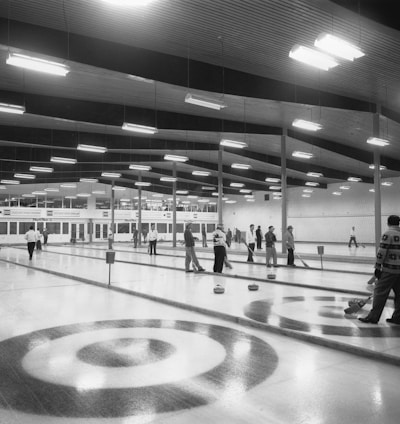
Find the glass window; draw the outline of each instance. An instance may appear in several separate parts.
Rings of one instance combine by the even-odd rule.
[[[215,231],[215,224],[207,224],[207,233],[211,233]]]
[[[176,228],[176,232],[179,233],[183,233],[184,231],[184,224],[182,223],[177,223]]]
[[[129,223],[119,223],[117,229],[118,227],[118,233],[129,233]]]
[[[57,222],[47,222],[47,223],[46,227],[49,234],[60,234],[61,227],[61,223]]]
[[[193,223],[192,226],[192,232],[195,233],[199,233],[200,231],[200,224],[198,223]]]
[[[62,234],[68,234],[69,232],[69,223],[67,222],[63,222],[62,225]]]
[[[17,222],[10,222],[10,234],[17,234]]]
[[[137,227],[137,224],[135,223],[131,223],[131,232],[132,234]]]
[[[28,231],[30,226],[34,226],[34,223],[30,222],[19,222],[19,234],[23,235],[24,234]]]
[[[157,225],[157,229],[158,233],[167,233],[167,224],[165,223],[158,223]]]
[[[0,234],[7,234],[7,222],[0,222]]]

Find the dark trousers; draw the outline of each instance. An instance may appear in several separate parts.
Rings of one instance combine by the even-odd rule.
[[[28,242],[27,245],[28,250],[29,254],[29,259],[32,259],[33,252],[35,247],[35,242]]]
[[[350,236],[349,243],[348,242],[348,247],[351,247],[352,242],[354,242],[355,246],[358,247],[357,240],[356,242],[356,237],[354,236]]]
[[[36,242],[36,249],[38,250],[42,250],[42,247],[41,242],[42,241],[38,240]]]
[[[287,248],[288,253],[287,260],[287,265],[290,266],[294,265],[294,250],[291,248]]]
[[[214,256],[215,254],[213,271],[217,273],[222,273],[224,262],[224,260],[226,255],[226,251],[224,246],[214,246]]]
[[[157,254],[156,252],[156,248],[157,240],[153,240],[149,241],[149,252],[151,256],[154,252],[155,256]]]
[[[247,261],[250,262],[254,262],[253,258],[253,254],[255,247],[255,243],[249,243],[248,246],[248,256]]]
[[[390,292],[393,289],[395,295],[394,304],[394,311],[392,317],[395,321],[400,321],[400,274],[392,274],[387,272],[383,272],[375,287],[373,297],[373,303],[372,308],[368,315],[370,319],[377,322],[380,318]]]
[[[260,237],[258,238],[257,239],[257,249],[262,249],[262,238]]]

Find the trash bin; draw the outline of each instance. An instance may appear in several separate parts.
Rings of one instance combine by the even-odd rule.
[[[114,264],[115,260],[115,251],[111,250],[107,250],[106,253],[106,263],[109,264]]]
[[[323,255],[324,253],[324,246],[317,246],[317,250],[319,255]]]

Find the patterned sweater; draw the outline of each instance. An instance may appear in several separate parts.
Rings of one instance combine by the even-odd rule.
[[[400,274],[400,227],[396,226],[389,226],[389,229],[382,235],[379,248],[377,254],[376,263],[375,268],[382,268],[383,271],[393,274]]]

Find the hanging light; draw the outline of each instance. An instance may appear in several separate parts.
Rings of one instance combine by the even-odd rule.
[[[292,126],[303,129],[311,131],[317,131],[322,129],[322,125],[314,122],[301,119],[296,119],[292,122]]]
[[[150,182],[138,181],[136,183],[135,181],[135,186],[142,187],[151,186],[151,183]]]
[[[35,175],[31,174],[19,173],[15,173],[14,176],[14,178],[25,179],[35,179],[36,177]]]
[[[192,171],[192,175],[197,176],[202,176],[206,177],[211,175],[211,172],[207,171],[202,171],[196,170],[198,171],[194,170],[196,171]]]
[[[367,139],[367,143],[370,144],[382,147],[384,147],[390,144],[390,143],[388,140],[380,138],[374,137],[370,137]]]
[[[238,163],[233,163],[231,166],[232,168],[239,169],[247,170],[251,168],[251,165]]]
[[[269,177],[265,178],[266,183],[267,182],[274,183],[279,183],[281,180],[278,178]]]
[[[105,153],[107,152],[107,148],[106,147],[90,145],[82,144],[78,144],[77,149],[82,151],[86,151],[96,153]]]
[[[327,33],[321,33],[315,41],[314,46],[328,53],[341,58],[352,61],[365,55],[359,48],[352,44],[340,38]]]
[[[165,156],[164,154],[164,160],[174,161],[177,162],[185,162],[189,160],[189,158],[185,156],[174,155],[170,154],[166,154]]]
[[[129,169],[134,170],[145,171],[149,171],[153,168],[152,167],[148,165],[136,164],[130,164],[129,167]]]
[[[53,162],[67,164],[76,164],[77,162],[77,160],[72,158],[69,158],[59,157],[54,156],[50,158],[50,161]]]
[[[323,177],[323,174],[322,173],[314,172],[307,172],[307,174],[306,175],[310,177],[314,177],[316,178]]]
[[[347,181],[352,182],[361,182],[362,180],[361,178],[357,177],[348,177]]]
[[[102,172],[101,175],[103,177],[116,178],[120,178],[122,174],[121,173],[107,172]]]
[[[54,168],[49,167],[31,166],[29,169],[30,171],[35,172],[51,173],[54,172]]]
[[[233,140],[227,139],[222,139],[220,143],[220,145],[228,147],[237,148],[243,148],[248,147],[247,143],[240,141]]]
[[[305,152],[298,151],[294,151],[292,154],[293,157],[296,157],[304,159],[310,159],[314,156],[312,155],[314,154]]]
[[[15,114],[23,114],[25,111],[25,106],[16,105],[4,103],[0,103],[0,112],[10,113]]]
[[[160,181],[169,182],[176,182],[177,180],[177,178],[175,177],[162,177],[161,176]]]
[[[319,69],[327,71],[332,68],[338,65],[338,63],[335,59],[328,55],[307,47],[298,45],[295,45],[289,53],[289,57],[296,60]]]
[[[226,105],[223,101],[215,99],[205,97],[205,96],[188,93],[185,97],[185,102],[191,104],[208,108],[219,110],[226,107]]]
[[[235,187],[240,188],[244,187],[244,185],[246,184],[242,183],[231,182],[230,185],[230,187]]]
[[[80,182],[95,183],[99,182],[98,181],[98,179],[92,178],[80,178]]]
[[[61,76],[66,76],[69,72],[69,67],[61,63],[59,63],[29,56],[16,53],[10,53],[6,63],[13,66],[21,67],[27,69],[41,72],[54,75]]]
[[[124,122],[122,126],[123,131],[124,130],[141,133],[146,134],[156,134],[158,131],[158,129],[154,127],[135,124]]]

